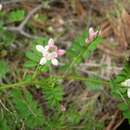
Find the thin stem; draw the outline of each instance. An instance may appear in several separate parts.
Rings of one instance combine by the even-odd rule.
[[[121,97],[121,98],[124,102],[124,103],[128,105],[127,101],[126,100],[119,90],[117,91],[118,93]]]
[[[0,85],[0,90],[2,90],[12,88],[16,88],[17,86],[22,87],[26,87],[28,85],[37,84],[41,82],[40,80],[36,80],[32,79],[34,80],[25,81],[21,81],[17,83],[11,84],[4,84]],[[67,75],[68,76],[64,77],[65,79],[72,80],[87,81],[98,83],[100,83],[106,85],[110,85],[109,82],[110,81],[100,80],[101,81],[97,80],[91,79],[81,76]],[[55,77],[59,79],[63,79],[63,76],[61,75],[52,75]]]
[[[38,64],[32,77],[32,79],[35,79],[36,75],[37,76],[40,65]]]
[[[64,74],[64,72],[63,79],[79,58],[80,58],[86,51],[87,48],[83,51],[79,53],[79,55],[73,59],[72,63],[71,63],[67,69]],[[87,46],[88,47],[88,46]]]
[[[106,85],[110,85],[109,81],[105,80],[99,80],[91,79],[86,77],[80,76],[70,75],[66,75],[68,76],[64,77],[65,79],[72,80],[86,81],[88,81],[98,83],[100,83]],[[63,76],[57,75],[54,76],[57,77],[57,78],[62,79]]]
[[[103,79],[99,80],[92,79],[82,76],[68,75],[65,77],[64,76],[65,79],[72,80],[84,81],[88,81],[96,83],[99,83],[105,85],[110,86],[110,82],[106,80],[101,80]],[[1,84],[0,86],[0,90],[11,88],[14,88],[18,86],[21,87],[26,87],[28,85],[34,84],[38,84],[42,81],[38,80],[32,80],[34,81],[31,80],[29,81],[22,81],[17,83],[11,84]],[[63,76],[65,75],[52,75],[52,77],[55,77],[59,79],[63,79]],[[125,89],[127,88],[123,87],[121,87]],[[119,92],[118,93],[121,95]]]
[[[33,84],[35,82],[33,81],[22,81],[17,83],[11,84],[4,84],[0,85],[0,90],[12,88],[14,88],[18,86],[22,87],[23,86],[30,85],[28,84]]]

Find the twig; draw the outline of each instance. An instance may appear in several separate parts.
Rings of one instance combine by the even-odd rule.
[[[12,0],[4,1],[4,0],[0,2],[2,5],[10,4],[14,3],[23,2],[35,2],[31,0]],[[37,2],[41,2],[41,0],[37,0]]]
[[[119,111],[116,111],[114,115],[113,116],[112,120],[111,121],[105,130],[112,130],[114,124],[116,120],[119,113]]]
[[[41,9],[43,5],[41,4],[39,5],[35,8],[30,11],[26,17],[21,23],[19,26],[15,27],[5,27],[5,29],[12,32],[16,32],[19,33],[24,36],[28,38],[35,39],[39,36],[32,35],[24,31],[24,28],[26,24],[33,15],[35,13],[40,9]]]
[[[125,118],[122,119],[119,121],[117,123],[113,129],[113,130],[117,130],[118,127],[123,123],[124,119]]]
[[[82,67],[84,67],[88,68],[89,67],[93,67],[91,68],[95,67],[93,68],[99,68],[103,66],[107,66],[107,64],[101,64],[93,63],[89,62],[91,63],[85,63],[80,65],[82,69]],[[122,67],[115,67],[113,66],[109,69],[118,70],[116,71],[121,71],[122,69]]]
[[[19,28],[23,29],[26,24],[33,15],[35,13],[42,8],[43,5],[41,4],[39,5],[35,8],[30,11],[27,16],[19,26]]]

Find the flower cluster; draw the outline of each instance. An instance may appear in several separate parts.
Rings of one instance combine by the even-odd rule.
[[[44,47],[41,45],[36,45],[37,52],[38,51],[42,53],[42,57],[39,63],[40,65],[44,65],[47,61],[51,61],[52,64],[56,66],[60,63],[58,61],[57,59],[58,57],[64,55],[65,51],[66,50],[60,49],[59,50],[55,44],[54,46],[54,41],[51,37],[51,39],[49,39],[48,43],[49,44]],[[99,31],[96,31],[96,33],[92,27],[89,28],[89,32],[88,36],[85,41],[87,43],[91,43],[97,35],[98,35]]]
[[[42,58],[41,58],[39,63],[40,65],[44,65],[47,61],[51,61],[52,64],[56,66],[59,64],[58,60],[57,59],[58,57],[64,55],[65,51],[66,50],[61,49],[58,49],[56,45],[54,45],[54,40],[53,39],[49,39],[48,43],[49,44],[44,47],[41,45],[36,45],[37,52],[38,51],[42,53]]]

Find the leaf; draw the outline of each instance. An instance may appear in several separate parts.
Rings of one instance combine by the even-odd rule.
[[[75,58],[75,57],[79,55],[79,53],[80,53],[84,50],[84,46],[83,48],[85,41],[85,40],[88,34],[89,33],[85,32],[82,34],[82,36],[77,37],[73,43],[72,41],[72,44],[70,48],[68,50],[66,54],[69,59],[71,60]]]
[[[37,66],[37,63],[32,61],[27,61],[24,63],[24,67],[27,68],[32,68]]]
[[[49,71],[49,66],[45,65],[43,66],[42,66],[38,69],[42,72],[46,72]]]
[[[29,52],[26,52],[26,57],[32,61],[33,61],[36,62],[34,61],[39,62],[40,60],[40,53],[38,53],[38,54],[31,51],[27,51]],[[41,56],[42,58],[42,55]]]
[[[30,92],[28,91],[27,90],[22,93],[22,90],[18,89],[14,89],[16,90],[12,90],[11,94],[13,99],[13,102],[15,106],[19,119],[19,120],[23,120],[25,123],[25,125],[29,128],[33,128],[31,129],[37,128],[43,125],[45,120],[41,109],[38,105],[37,103],[33,98]]]
[[[35,39],[32,44],[34,45],[34,49],[35,47],[35,46],[39,44],[45,46],[43,45],[47,45],[48,41],[48,38],[44,37],[40,37],[36,39]]]
[[[67,64],[63,66],[65,67],[64,68],[62,67],[63,70],[67,69],[70,65],[70,61],[72,64],[74,61],[74,64],[71,68],[75,67],[74,66],[74,65],[78,65],[79,64],[84,60],[88,59],[92,54],[99,44],[101,44],[102,38],[100,37],[96,37],[93,42],[89,44],[85,43],[85,39],[86,39],[88,34],[89,33],[85,32],[81,35],[83,36],[80,36],[77,38],[76,39],[72,44],[70,48],[68,50],[66,54],[68,58],[69,59]]]
[[[97,37],[88,47],[85,52],[83,56],[85,58],[83,59],[88,59],[92,54],[94,52],[98,45],[102,43],[102,38],[101,37]]]
[[[122,94],[126,93],[126,88],[122,86],[121,87],[121,82],[125,81],[125,80],[130,78],[130,64],[129,63],[125,63],[125,64],[122,70],[115,78],[110,81],[111,85],[112,89],[111,87],[112,91],[112,94],[117,97],[118,97],[119,93],[119,89]]]
[[[5,76],[9,71],[9,67],[7,63],[5,61],[1,60],[0,61],[0,79],[5,77]]]
[[[60,86],[57,82],[57,81],[54,77],[50,77],[52,78],[49,78],[43,82],[41,83],[44,85],[41,86],[45,97],[47,101],[49,106],[52,107],[58,107],[59,106],[62,99],[64,93],[63,90],[62,86]]]
[[[123,112],[123,114],[124,118],[129,119],[130,119],[130,111],[125,111],[127,112]]]
[[[85,84],[87,88],[93,91],[96,91],[101,90],[102,86],[102,82],[101,81],[98,77],[94,76],[90,76],[92,77],[89,77],[85,80],[87,81],[84,81]]]
[[[22,21],[25,17],[25,11],[23,10],[17,9],[17,10],[10,12],[8,16],[9,21],[13,22],[17,22]]]
[[[0,40],[0,44],[6,47],[7,46],[8,46],[12,43],[13,43],[15,39],[15,35],[13,33],[6,31],[2,25],[0,25],[0,36],[1,34]]]
[[[66,114],[67,120],[70,124],[76,125],[75,124],[79,123],[81,118],[79,112],[77,111],[73,108],[74,109],[70,109]]]
[[[118,103],[118,108],[123,111],[125,111],[129,110],[129,109],[128,105],[124,103],[120,103],[119,105]]]
[[[130,113],[129,108],[130,102],[128,98],[126,98],[127,96],[127,88],[126,88],[122,86],[121,85],[122,82],[130,78],[130,63],[129,62],[125,63],[125,64],[122,70],[115,78],[111,80],[111,91],[112,93],[115,97],[120,99],[124,101],[123,103],[118,104],[118,108],[121,110],[122,110],[124,118],[128,119],[129,121],[130,117]]]
[[[10,129],[7,123],[6,119],[2,119],[4,120],[0,120],[0,129],[3,130],[10,130]]]

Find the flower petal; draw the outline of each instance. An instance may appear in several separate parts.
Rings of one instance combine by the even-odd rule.
[[[44,65],[47,61],[45,57],[42,57],[39,63],[40,65]]]
[[[0,6],[0,11],[1,11],[3,7],[1,3]]]
[[[130,87],[130,79],[128,79],[126,80],[120,84],[123,86]]]
[[[85,41],[86,43],[90,43],[89,39],[87,38]]]
[[[51,61],[53,65],[57,66],[58,64],[58,60],[56,59],[52,59]]]
[[[54,45],[54,41],[51,37],[48,42],[48,46],[51,47],[55,46]]]
[[[127,82],[127,86],[130,87],[130,79],[128,79],[124,82]]]
[[[98,31],[94,32],[94,30],[91,26],[89,29],[88,39],[87,37],[85,41],[87,43],[88,43],[92,42],[97,35],[98,33]]]
[[[120,84],[123,86],[127,86],[127,82],[125,81]]]
[[[45,49],[42,45],[36,45],[37,52],[38,51],[42,53],[46,50]]]
[[[128,88],[127,93],[129,99],[130,97],[130,88]]]
[[[90,27],[89,29],[89,33],[94,33],[94,31],[93,27]]]
[[[57,52],[58,56],[60,56],[64,55],[65,51],[66,50],[60,49],[58,49]]]

